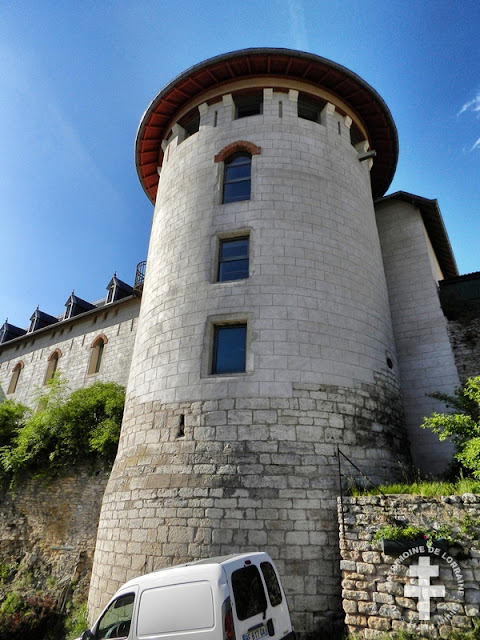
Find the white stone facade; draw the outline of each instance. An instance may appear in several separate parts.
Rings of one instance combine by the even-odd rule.
[[[43,387],[51,355],[55,352],[59,354],[57,370],[62,373],[71,391],[87,386],[97,381],[113,381],[126,387],[136,332],[140,302],[139,298],[130,297],[47,327],[3,344],[0,349],[0,384],[2,396],[30,405],[34,402],[36,391]],[[102,336],[105,342],[100,370],[96,373],[89,373],[90,363],[95,340]],[[21,362],[22,367],[14,393],[8,393],[15,367]]]

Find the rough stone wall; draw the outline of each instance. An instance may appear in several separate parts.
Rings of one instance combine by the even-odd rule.
[[[50,355],[58,348],[61,353],[58,363],[58,371],[64,373],[71,390],[87,386],[96,381],[112,381],[126,386],[128,377],[136,331],[140,300],[136,298],[119,302],[82,316],[61,322],[49,328],[38,331],[16,340],[11,344],[7,342],[0,347],[0,399],[5,396],[28,405],[32,404],[36,388],[43,385]],[[106,336],[107,342],[104,349],[100,371],[96,374],[88,374],[93,341],[100,335]],[[7,395],[13,369],[18,362],[23,362],[24,366],[20,375],[15,393]]]
[[[37,590],[53,592],[59,597],[67,596],[73,580],[76,584],[75,592],[79,602],[87,597],[101,502],[109,474],[105,471],[77,467],[74,475],[50,480],[28,479],[19,483],[14,492],[4,490],[0,498],[0,564],[14,566],[14,574],[0,588],[0,601],[16,584],[23,594]]]
[[[468,378],[480,375],[480,318],[470,318],[465,320],[451,321],[448,324],[449,335],[455,360],[457,367],[461,384],[464,384]]]
[[[452,629],[470,629],[473,617],[479,617],[480,595],[480,496],[465,494],[461,496],[432,498],[404,495],[389,496],[349,497],[338,500],[338,513],[340,537],[343,606],[346,625],[351,632],[359,632],[363,638],[376,638],[389,631],[410,631],[434,638],[443,637]],[[395,551],[395,555],[386,555],[382,550],[382,543],[372,539],[380,527],[389,524],[403,527],[409,525],[421,527],[426,533],[438,531],[441,526],[448,525],[457,544],[443,546],[434,542],[429,549],[426,542],[410,543],[418,552]],[[445,597],[433,597],[430,601],[429,619],[420,621],[417,607],[418,597],[405,592],[405,585],[418,585],[418,577],[410,577],[410,567],[419,566],[419,556],[427,556],[427,563],[438,567],[438,577],[434,576],[428,582],[433,588],[445,587]]]
[[[293,398],[237,398],[182,404],[149,403],[126,410],[119,455],[110,479],[101,516],[96,554],[98,573],[93,575],[89,599],[92,618],[124,581],[138,574],[196,558],[265,548],[272,555],[282,576],[296,628],[304,634],[330,629],[341,620],[339,560],[335,499],[339,489],[337,446],[376,481],[394,477],[399,468],[398,461],[407,450],[399,402],[386,380],[374,385],[360,384],[356,390],[324,385],[294,384]],[[356,472],[352,467],[349,480],[356,480]]]

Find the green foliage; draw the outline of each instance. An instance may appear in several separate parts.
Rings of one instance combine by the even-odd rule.
[[[13,563],[0,562],[0,586],[9,580],[16,572],[17,568],[17,564]]]
[[[382,538],[394,541],[403,539],[406,540],[417,540],[423,538],[428,539],[423,528],[411,525],[403,527],[392,525],[386,525],[381,527],[374,535],[374,539],[378,540]]]
[[[87,609],[87,604],[85,603],[80,606],[69,613],[65,622],[66,640],[73,640],[78,637],[88,628]]]
[[[22,472],[47,473],[52,476],[81,461],[91,459],[113,461],[117,449],[124,406],[124,388],[115,383],[104,383],[98,382],[88,387],[77,390],[68,396],[66,383],[60,376],[55,376],[37,395],[35,412],[21,412],[20,406],[3,408],[3,415],[10,416],[10,425],[16,419],[15,426],[9,431],[10,437],[0,449],[0,473],[15,480]]]
[[[0,403],[0,448],[9,445],[17,430],[20,426],[28,411],[27,407],[10,399],[7,399]]]
[[[456,389],[453,396],[442,394],[431,394],[435,398],[445,402],[448,408],[453,408],[455,412],[448,414],[433,413],[431,417],[425,418],[421,426],[429,429],[436,433],[441,441],[451,439],[456,447],[455,459],[470,473],[476,478],[480,480],[480,375],[468,380],[462,388]]]
[[[351,495],[358,496],[366,495],[397,494],[404,494],[417,495],[427,497],[436,497],[452,495],[461,495],[464,493],[480,493],[480,480],[476,480],[472,478],[466,478],[460,477],[454,482],[427,481],[408,483],[396,483],[389,485],[381,485],[377,487],[369,489],[365,489],[356,487],[351,487]]]
[[[54,639],[53,630],[61,621],[61,617],[56,608],[56,600],[49,594],[38,594],[24,599],[14,592],[10,592],[6,597],[0,608],[0,639],[5,640],[24,640],[28,638],[36,638],[45,640]]]

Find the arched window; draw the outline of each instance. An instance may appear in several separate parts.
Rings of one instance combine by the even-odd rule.
[[[58,365],[58,361],[62,354],[60,350],[56,349],[48,358],[48,363],[47,370],[45,375],[44,384],[47,384],[54,376],[57,370]]]
[[[241,201],[250,199],[251,185],[251,155],[243,150],[233,154],[224,161],[224,167],[223,203]]]
[[[88,375],[96,374],[100,371],[104,349],[105,346],[108,340],[107,340],[106,336],[102,335],[96,338],[91,345],[91,350],[92,348],[90,359],[88,371]]]
[[[12,377],[8,389],[7,394],[11,394],[15,393],[20,375],[22,370],[24,366],[24,363],[20,361],[14,367],[12,373]]]

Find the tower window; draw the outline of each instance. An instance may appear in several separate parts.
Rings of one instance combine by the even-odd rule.
[[[244,152],[237,152],[224,161],[224,176],[223,203],[241,201],[250,199],[251,187],[251,155]]]
[[[230,281],[248,278],[249,274],[249,236],[245,237],[231,238],[220,241],[218,267],[218,282]]]
[[[255,115],[259,115],[263,113],[263,92],[244,95],[238,95],[234,97],[235,109],[235,118],[238,119]]]
[[[212,363],[212,374],[239,373],[246,371],[246,347],[247,325],[243,324],[232,325],[214,326],[214,345]]]

